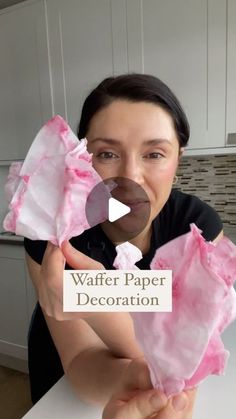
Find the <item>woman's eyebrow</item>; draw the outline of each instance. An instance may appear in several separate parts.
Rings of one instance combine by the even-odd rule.
[[[100,138],[95,138],[89,141],[91,143],[89,144],[94,143],[101,141],[99,142],[104,142],[108,144],[120,144],[122,143],[118,140],[109,138],[105,138],[99,137]]]
[[[113,145],[111,144],[118,145],[122,142],[116,139],[99,137],[100,138],[95,138],[91,140],[90,139],[90,144],[93,143],[93,144],[97,142],[103,142]],[[143,142],[146,145],[157,145],[162,143],[166,143],[172,146],[172,142],[170,140],[163,138],[156,138],[158,139],[153,139],[147,140]]]
[[[148,145],[158,145],[164,143],[168,144],[172,146],[173,144],[170,140],[163,138],[159,138],[155,139],[151,139],[143,142]]]

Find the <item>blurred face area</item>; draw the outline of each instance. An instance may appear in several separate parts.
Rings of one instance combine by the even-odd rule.
[[[177,136],[171,116],[164,110],[155,104],[143,102],[131,102],[124,100],[115,100],[105,108],[95,114],[90,123],[90,127],[86,137],[88,141],[88,151],[93,154],[93,165],[96,170],[103,179],[118,177],[128,178],[142,187],[148,196],[150,203],[150,216],[147,227],[147,231],[154,218],[159,214],[169,197],[181,153]]]

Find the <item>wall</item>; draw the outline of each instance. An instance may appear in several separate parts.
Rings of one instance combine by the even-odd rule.
[[[196,195],[201,199],[213,206],[220,216],[225,226],[236,226],[236,154],[234,155],[227,155],[191,157],[184,157],[181,162],[177,173],[179,178],[176,187],[184,192],[194,195]]]

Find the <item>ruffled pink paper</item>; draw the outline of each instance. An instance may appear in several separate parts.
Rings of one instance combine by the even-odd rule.
[[[142,259],[142,253],[139,248],[128,242],[125,242],[121,244],[116,246],[116,249],[117,255],[114,260],[113,265],[116,269],[119,269],[124,270],[128,268],[129,269],[138,270],[139,268],[134,264],[137,262]]]
[[[3,227],[7,230],[34,240],[38,239],[50,241],[56,245],[61,245],[62,241],[67,240],[82,233],[86,229],[107,219],[107,203],[104,199],[105,194],[109,195],[109,190],[104,187],[102,204],[97,205],[92,220],[90,216],[89,225],[86,216],[86,202],[90,192],[102,180],[92,166],[92,158],[86,149],[87,139],[79,141],[65,121],[59,116],[55,116],[42,127],[31,146],[23,164],[16,162],[11,165],[7,182],[5,188],[7,196],[10,202],[9,211],[4,220]]]
[[[192,223],[190,232],[167,243],[157,250],[151,264],[151,269],[171,269],[173,273],[173,309],[171,313],[140,312],[130,312],[133,319],[136,337],[143,351],[149,367],[153,386],[164,391],[168,396],[193,387],[200,383],[208,374],[223,374],[229,354],[225,349],[220,335],[224,330],[236,317],[236,294],[232,284],[236,279],[236,246],[226,237],[222,238],[217,245],[204,240],[196,226]]]

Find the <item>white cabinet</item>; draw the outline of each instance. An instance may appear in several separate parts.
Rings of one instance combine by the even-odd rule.
[[[54,114],[60,114],[67,120],[74,131],[76,131],[84,99],[90,90],[100,81],[107,76],[127,72],[143,72],[153,74],[165,81],[173,90],[179,98],[188,116],[191,127],[191,138],[186,154],[198,154],[235,153],[236,137],[235,115],[236,107],[236,4],[235,0],[150,0],[146,1],[136,0],[29,0],[0,12],[0,52],[1,56],[0,77],[0,160],[14,160],[23,159],[38,129]]]
[[[47,0],[47,6],[49,33],[49,40],[52,74],[54,106],[54,111],[66,118],[74,131],[76,131],[80,115],[83,102],[89,91],[100,81],[104,78],[113,74],[113,45],[111,17],[111,9],[110,0],[67,0]]]
[[[28,276],[24,256],[24,249],[23,244],[17,244],[13,243],[9,244],[2,242],[0,244],[0,270],[1,274],[0,279],[0,355],[5,355],[9,359],[27,360],[27,335],[32,312],[36,302],[36,295],[32,284]]]
[[[66,118],[73,130],[76,131],[80,117],[83,102],[89,92],[106,77],[129,72],[129,61],[133,59],[129,54],[128,45],[126,12],[127,0],[66,0],[46,0],[47,9],[49,37],[49,49],[52,79],[54,111]],[[138,39],[135,45],[139,48]]]
[[[165,81],[174,91],[184,107],[190,122],[191,130],[191,138],[186,154],[211,154],[236,151],[230,135],[231,144],[226,148],[226,134],[235,132],[235,86],[236,82],[235,37],[235,0],[180,0],[172,1],[150,0],[146,1],[134,0],[109,0],[94,1],[70,0],[65,3],[63,0],[47,0],[47,8],[49,28],[49,41],[52,70],[53,93],[55,112],[64,116],[72,127],[76,131],[84,98],[91,89],[105,76],[127,72],[143,72],[153,74]]]
[[[0,11],[0,55],[1,59],[0,74],[0,160],[16,160],[24,158],[29,147],[37,132],[44,122],[52,116],[52,106],[49,71],[45,11],[44,0],[39,1],[28,1],[12,7]]]
[[[226,123],[226,138],[228,146],[236,145],[236,4],[235,0],[228,0],[227,17],[228,22],[227,31],[227,93],[226,100],[227,98],[226,107],[227,114]]]
[[[220,0],[174,0],[152,0],[141,2],[134,0],[127,0],[128,43],[130,60],[129,71],[135,70],[156,75],[170,86],[180,100],[189,118],[191,129],[191,137],[188,149],[200,149],[221,148],[225,146],[225,105],[226,63],[226,1]],[[137,49],[137,39],[139,44]]]

